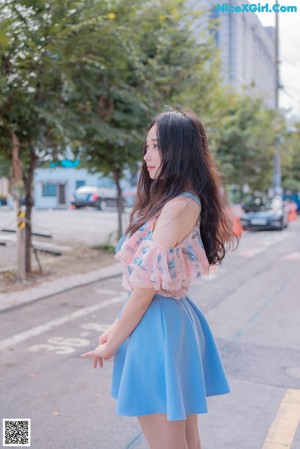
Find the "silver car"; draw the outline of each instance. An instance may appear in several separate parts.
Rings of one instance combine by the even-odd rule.
[[[104,210],[108,207],[117,207],[117,190],[113,188],[107,187],[85,186],[80,186],[75,192],[71,200],[71,204],[77,209],[87,206],[94,207],[100,210]]]

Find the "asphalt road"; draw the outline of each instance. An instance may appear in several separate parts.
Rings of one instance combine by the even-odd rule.
[[[205,314],[216,338],[232,389],[232,394],[208,398],[209,414],[199,416],[199,427],[202,438],[203,449],[299,449],[300,445],[300,334],[299,330],[300,306],[299,280],[300,276],[300,219],[283,231],[248,233],[241,240],[239,248],[228,256],[220,268],[198,283],[192,283],[190,296]],[[115,402],[110,396],[112,361],[106,362],[103,369],[93,369],[91,360],[82,359],[78,356],[96,345],[98,336],[116,317],[124,302],[120,276],[72,290],[0,314],[1,324],[1,401],[1,418],[31,418],[31,448],[36,449],[51,449],[55,447],[67,449],[147,449],[147,445],[135,418],[117,417],[114,410]]]

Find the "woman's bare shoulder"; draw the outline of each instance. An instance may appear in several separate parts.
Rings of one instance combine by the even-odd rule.
[[[176,244],[181,242],[193,229],[199,217],[200,211],[200,206],[193,200],[184,196],[179,196],[167,202],[163,207],[156,221],[153,236],[153,240],[166,246],[176,246]]]
[[[191,213],[191,214],[200,212],[200,207],[198,203],[194,200],[191,198],[181,195],[183,196],[178,196],[168,201],[163,207],[161,212],[165,214],[172,215],[182,215],[187,213]]]

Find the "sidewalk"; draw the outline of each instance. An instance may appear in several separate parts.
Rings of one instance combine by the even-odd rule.
[[[58,280],[47,281],[31,288],[27,288],[26,290],[2,294],[0,294],[0,312],[12,308],[57,294],[62,293],[73,288],[79,287],[90,283],[97,282],[106,278],[120,275],[122,272],[121,267],[119,263],[114,263],[114,264],[86,273],[78,273],[56,279]]]

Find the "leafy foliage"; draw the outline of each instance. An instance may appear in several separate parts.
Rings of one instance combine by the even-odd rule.
[[[282,170],[283,186],[285,190],[288,190],[294,193],[300,192],[300,122],[296,122],[293,126],[289,127],[282,145],[283,150],[282,153]]]

